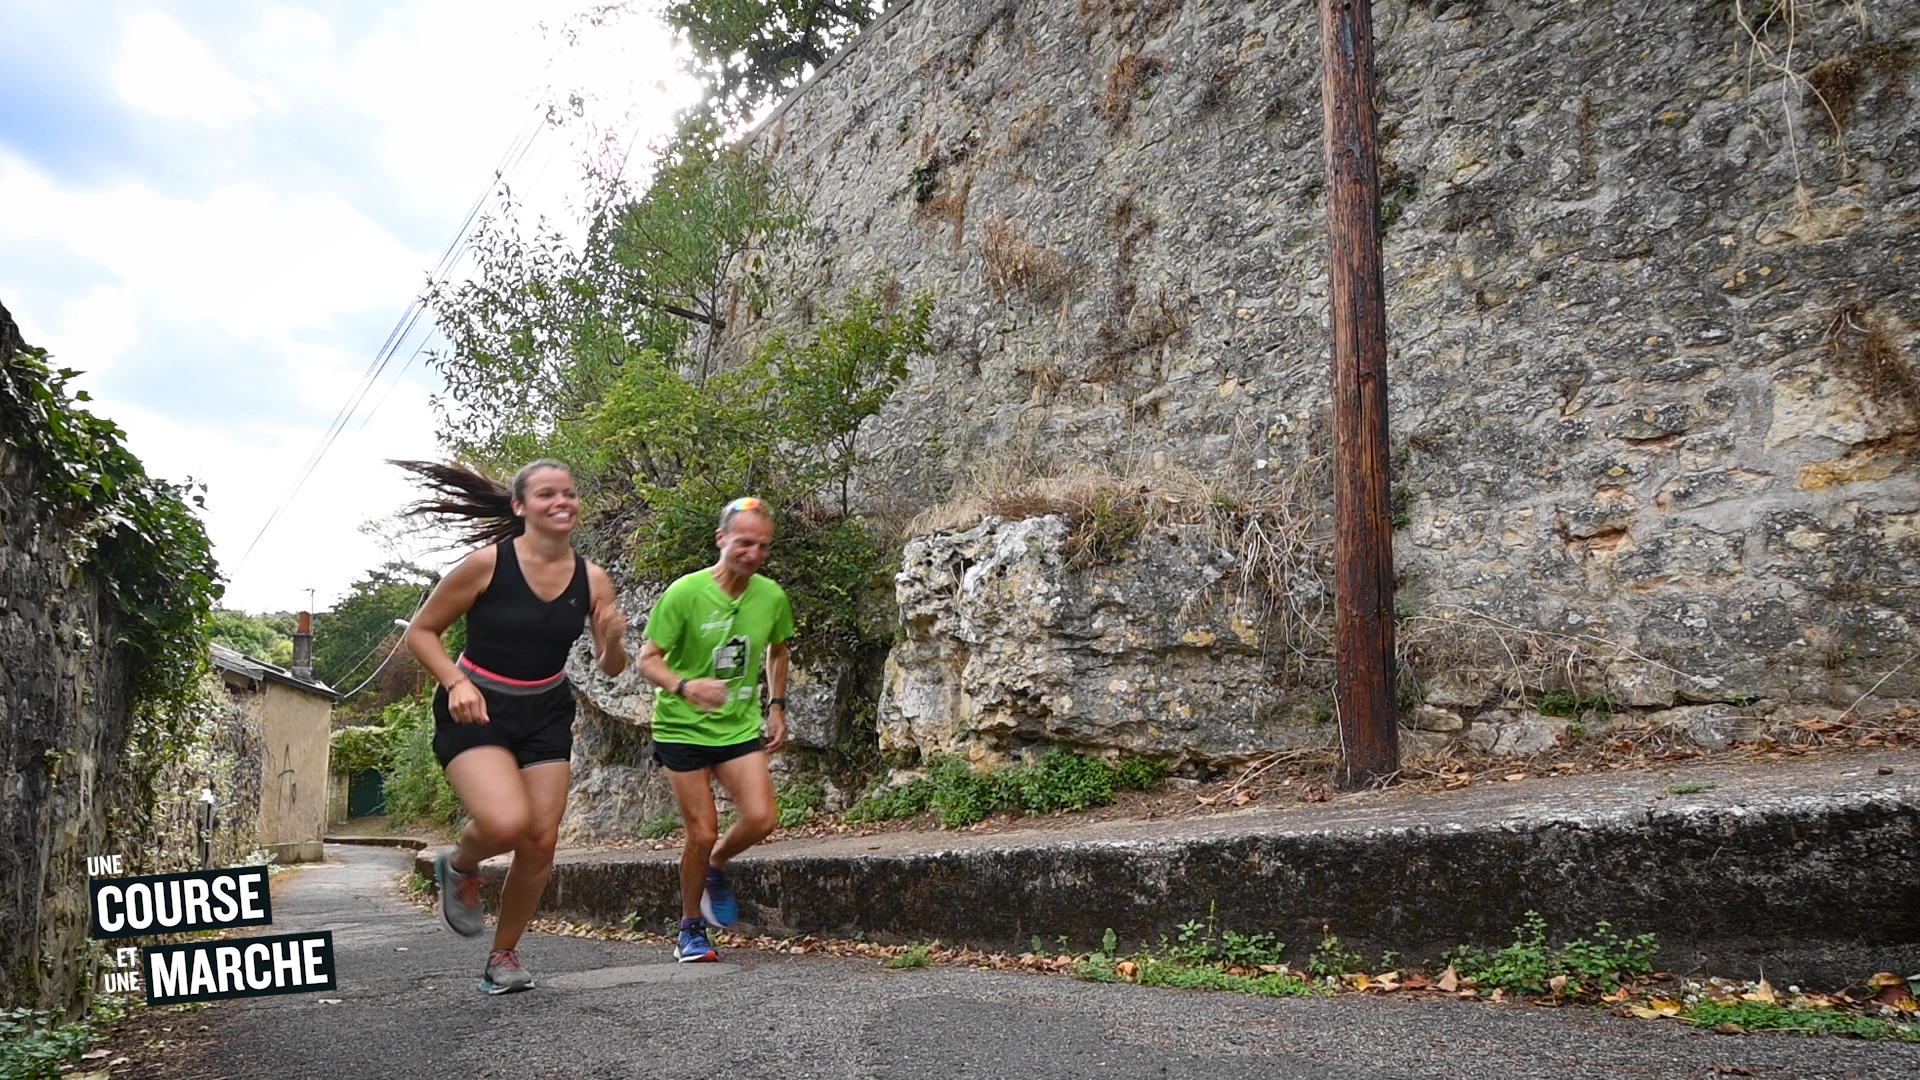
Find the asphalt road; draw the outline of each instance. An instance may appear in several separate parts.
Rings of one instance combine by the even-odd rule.
[[[1430,1077],[1448,1080],[1605,1077],[1911,1078],[1920,1075],[1920,1046],[1780,1036],[1722,1036],[1666,1022],[1624,1020],[1588,1011],[1397,997],[1270,1000],[948,968],[891,971],[872,960],[730,952],[719,965],[677,966],[662,948],[530,935],[521,953],[540,985],[530,993],[488,998],[474,989],[488,944],[454,937],[404,897],[399,883],[411,854],[393,849],[332,846],[328,864],[275,878],[273,932],[332,929],[341,988],[327,1005],[319,993],[228,1001],[195,1013],[140,1013],[115,1042],[115,1080],[159,1076],[222,1080],[436,1080],[459,1077],[577,1080],[642,1077],[919,1080],[967,1078],[1289,1078]]]

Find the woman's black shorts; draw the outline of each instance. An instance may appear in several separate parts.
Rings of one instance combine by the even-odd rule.
[[[746,741],[726,746],[707,746],[681,743],[659,742],[654,743],[653,761],[672,772],[691,772],[711,768],[719,764],[763,750],[762,738],[756,737]]]
[[[508,695],[480,688],[487,705],[489,723],[459,723],[451,716],[446,688],[437,689],[432,703],[436,723],[432,748],[443,769],[460,753],[478,746],[500,746],[513,753],[521,768],[553,761],[569,761],[571,753],[575,702],[571,683],[563,679],[556,686],[535,695]]]

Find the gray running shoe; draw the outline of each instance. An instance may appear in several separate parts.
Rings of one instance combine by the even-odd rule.
[[[497,950],[492,953],[479,985],[480,991],[492,995],[510,993],[531,989],[534,985],[531,975],[521,966],[516,950]]]
[[[443,921],[450,930],[464,937],[478,936],[484,930],[484,913],[480,893],[482,877],[478,872],[469,874],[457,870],[451,863],[451,853],[441,853],[434,862],[439,908]]]

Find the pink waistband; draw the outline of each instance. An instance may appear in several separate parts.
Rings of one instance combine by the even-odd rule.
[[[567,677],[564,669],[549,678],[538,680],[521,680],[511,678],[494,673],[477,665],[463,653],[456,660],[457,665],[486,680],[507,687],[531,690],[539,690],[548,689],[558,684]]]

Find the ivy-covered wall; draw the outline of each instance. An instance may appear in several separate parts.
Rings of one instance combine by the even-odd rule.
[[[79,572],[70,555],[72,535],[37,507],[33,492],[42,477],[9,436],[0,446],[0,770],[0,958],[0,1005],[57,999],[83,975],[76,967],[85,959],[85,856],[105,853],[109,807],[125,795],[102,770],[124,750],[131,679],[130,656],[109,647],[118,629],[96,578]],[[12,318],[0,310],[0,329],[9,355],[21,351]]]
[[[80,409],[63,385],[69,377],[24,343],[9,313],[0,306],[0,1007],[71,1008],[85,1001],[94,968],[93,947],[86,941],[86,856],[121,854],[130,873],[180,869],[195,857],[198,836],[181,827],[182,807],[220,770],[203,758],[230,705],[203,681],[207,613],[218,590],[205,534],[178,489],[148,477],[113,425]]]

